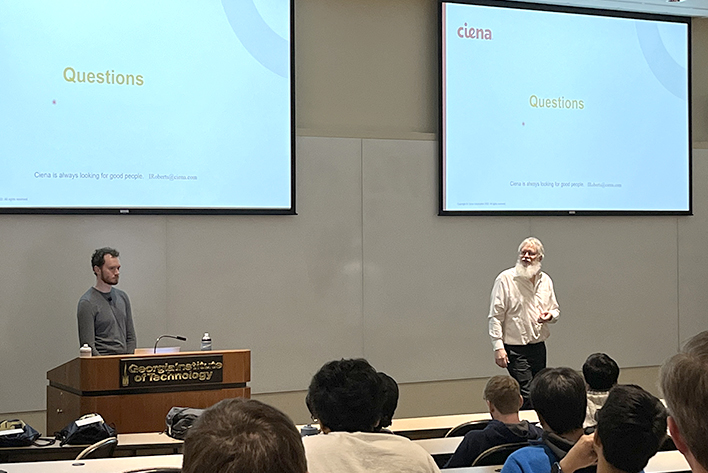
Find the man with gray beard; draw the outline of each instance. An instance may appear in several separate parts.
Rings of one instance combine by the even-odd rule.
[[[492,342],[496,364],[502,368],[507,368],[509,374],[519,382],[524,403],[521,409],[530,409],[529,389],[533,377],[546,366],[546,351],[545,340],[551,335],[547,324],[556,322],[560,314],[551,278],[545,273],[541,272],[541,262],[544,256],[543,244],[537,238],[528,237],[520,244],[516,266],[502,272],[496,279],[492,290],[489,316],[489,332]]]

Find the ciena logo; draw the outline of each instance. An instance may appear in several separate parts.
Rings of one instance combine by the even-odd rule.
[[[463,23],[465,25],[458,28],[457,33],[460,38],[477,39],[492,40],[492,31],[489,29],[478,28],[468,27],[468,23]]]

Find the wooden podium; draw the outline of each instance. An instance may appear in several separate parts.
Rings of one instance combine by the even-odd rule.
[[[86,413],[99,413],[108,424],[115,424],[118,433],[149,432],[163,431],[165,427],[165,418],[170,408],[175,406],[199,408],[206,408],[225,398],[241,397],[250,398],[250,350],[226,350],[134,355],[117,355],[76,358],[47,372],[47,435],[51,435]]]

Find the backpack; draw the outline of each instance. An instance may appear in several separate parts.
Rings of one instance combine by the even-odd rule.
[[[180,407],[172,407],[168,413],[165,420],[166,424],[166,433],[171,437],[180,440],[184,440],[189,430],[202,413],[203,413],[204,409]]]

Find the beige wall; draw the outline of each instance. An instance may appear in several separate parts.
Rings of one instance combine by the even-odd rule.
[[[296,48],[297,126],[299,134],[311,136],[338,136],[343,137],[413,139],[422,133],[427,140],[437,132],[437,15],[435,0],[364,0],[348,1],[296,0]]]
[[[488,378],[480,378],[434,382],[401,384],[399,402],[395,417],[400,418],[483,412],[487,409],[481,395]],[[277,407],[287,413],[296,424],[305,424],[311,420],[304,402],[306,391],[291,391],[287,392],[253,394],[253,398]],[[658,375],[658,367],[623,368],[619,380],[620,384],[638,384],[655,395],[661,396],[657,387]],[[0,414],[0,419],[20,418],[44,434],[46,427],[46,411],[32,411],[28,412]]]
[[[472,324],[471,312],[483,313],[493,274],[506,266],[505,249],[530,232],[549,239],[549,267],[557,280],[567,318],[555,328],[550,353],[554,363],[578,367],[590,347],[627,349],[621,382],[634,382],[652,390],[663,351],[674,351],[683,339],[705,327],[705,235],[708,230],[707,153],[694,154],[694,216],[689,218],[581,219],[526,218],[440,219],[436,217],[437,48],[435,0],[296,0],[296,57],[297,131],[301,138],[298,153],[298,217],[218,217],[0,216],[0,355],[23,360],[3,367],[18,387],[0,385],[0,410],[30,410],[17,415],[41,429],[44,372],[75,355],[75,302],[91,281],[85,261],[92,248],[112,243],[124,252],[124,283],[140,316],[137,322],[143,342],[165,332],[189,329],[191,339],[204,329],[204,320],[216,320],[215,348],[246,346],[254,349],[254,396],[281,407],[300,423],[308,417],[302,401],[308,378],[324,361],[343,356],[371,356],[377,367],[409,381],[419,372],[437,372],[484,359],[474,376],[461,368],[446,380],[403,382],[398,417],[482,411],[481,388],[492,370],[484,328]],[[693,24],[693,149],[708,149],[708,19],[698,19]],[[638,316],[617,303],[628,297],[648,300],[639,312],[644,321],[630,330],[599,334],[601,327],[612,327],[621,316]],[[653,328],[669,324],[658,355],[642,364],[635,359],[655,341]],[[577,332],[586,334],[577,353],[569,353]],[[575,278],[576,264],[588,264],[593,273]],[[41,348],[36,357],[20,356],[33,344]],[[465,350],[445,350],[443,338]],[[277,361],[285,355],[296,370]],[[426,339],[434,348],[420,355]],[[587,256],[578,256],[577,245],[583,245]],[[382,282],[389,292],[375,292]],[[391,300],[402,308],[392,312]]]

